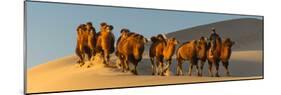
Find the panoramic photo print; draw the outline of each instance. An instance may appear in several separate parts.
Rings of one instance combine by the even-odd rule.
[[[197,83],[227,81],[240,80],[263,79],[263,16],[228,14],[185,11],[133,8],[95,5],[69,4],[44,2],[25,1],[25,41],[26,47],[25,76],[25,89],[26,93],[41,93],[71,91],[92,90],[114,88],[135,87]]]

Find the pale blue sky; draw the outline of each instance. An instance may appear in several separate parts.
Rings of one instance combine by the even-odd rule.
[[[85,23],[91,21],[98,31],[99,29],[98,27],[100,22],[106,22],[113,25],[114,29],[113,31],[117,39],[121,28],[128,28],[132,31],[142,34],[146,37],[151,37],[152,35],[156,35],[160,33],[166,33],[175,31],[196,26],[225,20],[241,18],[255,18],[262,19],[261,17],[253,16],[228,15],[224,14],[197,13],[195,12],[168,11],[162,10],[137,9],[127,8],[111,7],[82,5],[64,4],[49,3],[31,2],[26,3],[27,39],[27,67],[29,68],[39,64],[72,54],[74,54],[76,43],[76,27],[80,24]]]

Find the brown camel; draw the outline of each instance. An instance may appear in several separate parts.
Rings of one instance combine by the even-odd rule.
[[[163,64],[163,51],[166,44],[166,39],[162,36],[164,35],[159,34],[157,37],[153,37],[155,36],[151,37],[151,39],[152,43],[149,51],[149,56],[151,61],[152,67],[152,75],[158,75],[160,74],[160,70],[158,73],[158,66],[161,64]],[[154,63],[154,58],[156,58],[156,63]]]
[[[164,39],[166,38],[162,35],[158,35],[157,37],[151,37],[152,44],[150,48],[149,54],[152,66],[152,75],[156,74],[160,75],[164,75],[164,73],[170,69],[170,65],[172,64],[172,57],[175,51],[176,46],[179,42],[174,38]],[[168,63],[164,69],[164,60]],[[154,62],[154,57],[156,57],[156,65]]]
[[[127,72],[129,69],[129,65],[124,63],[125,59],[125,56],[119,52],[122,52],[123,49],[121,49],[128,39],[130,37],[134,37],[138,35],[139,35],[139,34],[132,32],[130,32],[130,31],[126,29],[122,29],[121,32],[121,34],[117,42],[116,49],[116,53],[115,53],[116,55],[119,59],[121,64],[118,65],[121,65],[122,69],[123,72]]]
[[[115,38],[113,32],[112,34],[113,27],[112,25],[108,25],[105,23],[101,23],[101,29],[100,27],[101,31],[97,34],[98,38],[97,36],[97,42],[96,49],[97,47],[97,52],[101,52],[101,53],[103,57],[104,61],[103,63],[108,64],[109,64],[110,54],[114,52],[114,46]]]
[[[168,67],[164,68],[163,73],[167,72],[165,71],[170,71],[170,66],[172,63],[172,57],[174,54],[176,47],[177,44],[179,44],[179,41],[174,38],[171,38],[167,40],[167,43],[165,47],[163,53],[164,59],[167,63],[168,62],[167,66]]]
[[[86,32],[85,38],[87,38],[87,43],[86,48],[87,46],[86,50],[89,52],[87,52],[88,58],[89,60],[93,60],[92,59],[95,54],[96,39],[96,31],[94,27],[93,27],[91,22],[87,22],[86,25],[86,30],[85,34]]]
[[[215,39],[210,40],[207,53],[207,57],[209,66],[208,70],[209,72],[209,76],[213,76],[212,70],[212,66],[215,65],[215,76],[218,77],[219,77],[219,70],[218,72],[219,68],[220,57],[221,51],[221,43],[222,45],[221,39],[218,35],[216,38],[215,36]]]
[[[118,47],[120,42],[123,41],[127,36],[128,38],[128,35],[130,31],[129,29],[123,28],[122,30],[121,28],[120,34],[121,34],[119,38],[117,39],[116,46],[116,52],[115,53],[117,57],[119,56],[118,51]]]
[[[177,62],[178,60],[177,69],[177,75],[183,75],[182,66],[183,61],[185,60],[189,60],[190,62],[188,71],[188,75],[191,76],[193,67],[194,65],[196,66],[197,74],[198,75],[200,75],[199,72],[198,60],[197,55],[197,41],[195,40],[191,40],[193,41],[183,43],[177,50],[176,54]]]
[[[200,61],[199,66],[199,76],[202,76],[203,74],[203,68],[207,58],[207,42],[206,38],[202,37],[201,37],[199,41],[198,40],[197,49],[198,55],[197,53],[198,61]]]
[[[77,42],[75,51],[76,55],[79,57],[78,64],[79,62],[80,66],[83,66],[85,64],[84,60],[85,54],[84,56],[85,51],[84,50],[84,46],[85,38],[83,37],[84,33],[85,30],[86,32],[86,27],[85,26],[87,25],[84,24],[82,24],[78,26],[76,30],[77,32]]]
[[[226,75],[229,76],[230,76],[229,69],[228,68],[229,64],[229,60],[231,56],[231,51],[232,53],[231,47],[236,43],[232,41],[231,42],[230,38],[228,38],[224,40],[221,47],[221,51],[220,58],[224,67],[226,71]]]
[[[143,35],[137,34],[133,33],[135,34],[129,36],[125,38],[125,40],[120,41],[117,50],[118,48],[118,55],[124,57],[121,60],[121,64],[123,64],[123,69],[128,70],[130,70],[129,65],[129,63],[133,63],[134,67],[135,68],[131,71],[136,75],[138,74],[137,69],[138,61],[139,63],[142,59],[142,55],[144,51],[144,45],[147,41],[147,39],[142,36]]]

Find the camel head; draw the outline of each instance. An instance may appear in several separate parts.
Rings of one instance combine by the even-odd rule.
[[[111,32],[112,31],[114,27],[111,25],[107,25],[106,28],[105,32],[106,31],[107,32]]]
[[[225,39],[224,43],[223,41],[224,46],[229,47],[227,48],[231,48],[235,43],[233,40],[232,42],[230,38],[226,38],[228,39]]]
[[[82,32],[87,30],[85,29],[87,29],[85,24],[80,24],[77,29],[77,31]]]
[[[153,36],[149,39],[154,43],[158,41],[157,37]]]
[[[120,35],[121,33],[120,37],[123,38],[128,37],[130,32],[130,30],[125,28],[123,28],[122,30],[121,28]]]
[[[179,42],[179,41],[174,38],[169,38],[167,41],[168,45],[173,45],[174,46],[180,43]]]
[[[202,36],[202,38],[201,36],[198,42],[198,49],[202,49],[205,48],[206,50],[207,46],[207,38],[206,38]]]
[[[107,25],[107,23],[106,22],[102,22],[101,24],[100,22],[100,30],[103,31],[106,29]]]
[[[93,27],[93,26],[91,22],[87,22],[86,25],[87,30],[88,29],[92,29]]]

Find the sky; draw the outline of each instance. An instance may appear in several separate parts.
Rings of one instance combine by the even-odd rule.
[[[141,34],[148,38],[154,35],[162,33],[166,33],[173,32],[179,30],[193,27],[197,26],[226,20],[242,18],[253,18],[262,19],[262,17],[256,16],[248,16],[236,15],[220,14],[208,13],[190,12],[176,11],[160,10],[144,9],[128,8],[114,7],[81,5],[67,4],[50,3],[34,2],[26,2],[26,14],[27,52],[27,69],[37,65],[66,56],[73,54],[75,50],[76,44],[76,29],[78,25],[91,21],[98,32],[99,30],[99,24],[102,22],[106,22],[114,26],[113,33],[114,31],[115,39],[119,37],[120,30],[123,28],[127,28],[134,32],[140,33]]]

